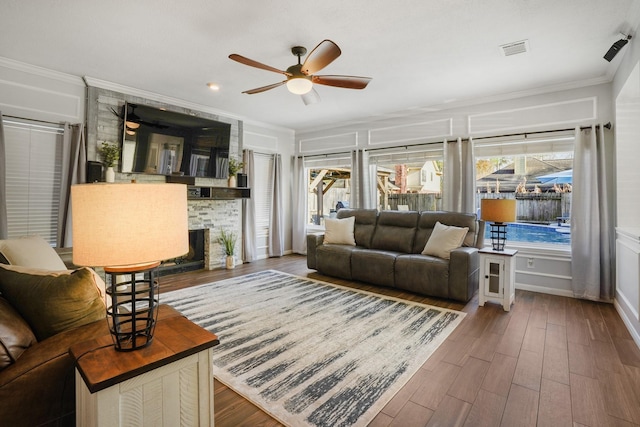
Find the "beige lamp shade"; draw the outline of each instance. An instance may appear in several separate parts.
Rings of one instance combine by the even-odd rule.
[[[152,183],[94,183],[73,185],[71,189],[73,236],[73,263],[80,266],[107,267],[142,265],[182,256],[189,251],[188,230],[187,192],[186,186],[182,184]]]
[[[481,199],[481,219],[490,222],[502,223],[509,222],[516,222],[516,199]]]

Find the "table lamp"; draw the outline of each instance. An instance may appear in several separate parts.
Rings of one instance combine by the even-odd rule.
[[[516,199],[481,199],[481,219],[490,223],[490,232],[493,250],[498,251],[504,251],[507,229],[507,223],[516,221]]]
[[[103,267],[111,279],[105,291],[111,300],[107,305],[107,317],[116,350],[130,351],[146,347],[151,343],[156,322],[159,299],[157,271],[161,261],[181,256],[189,251],[188,230],[187,190],[184,184],[148,183],[94,183],[73,185],[71,189],[73,234],[73,263],[80,266]]]

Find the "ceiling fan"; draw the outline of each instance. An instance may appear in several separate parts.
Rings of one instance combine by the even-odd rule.
[[[295,46],[291,48],[292,54],[298,58],[298,63],[289,67],[285,71],[272,67],[237,54],[230,54],[229,58],[242,64],[285,75],[286,80],[273,84],[241,92],[248,94],[260,93],[286,84],[289,91],[295,94],[301,95],[303,100],[306,105],[318,102],[319,96],[313,87],[313,83],[318,84],[351,89],[364,89],[372,78],[364,77],[337,75],[315,75],[315,73],[323,69],[341,55],[341,49],[332,40],[322,40],[311,52],[301,64],[301,57],[306,54],[307,49],[301,46]]]

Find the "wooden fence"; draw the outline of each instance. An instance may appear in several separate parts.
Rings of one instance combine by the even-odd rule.
[[[398,210],[398,205],[403,205],[408,206],[408,210],[423,211],[433,211],[442,209],[442,197],[438,194],[407,193],[405,194],[390,194],[388,198],[389,205],[388,209],[394,210]]]
[[[571,193],[493,193],[487,194],[482,192],[476,199],[477,207],[476,212],[480,214],[480,199],[485,198],[495,199],[499,198],[516,199],[516,209],[517,221],[535,223],[551,223],[561,220],[565,221],[569,219],[570,213]],[[408,194],[389,194],[389,205],[387,209],[398,210],[399,205],[407,206],[408,210],[425,211],[442,210],[442,197],[438,194],[406,193]]]
[[[558,221],[567,221],[570,215],[571,193],[500,193],[484,194],[483,192],[477,200],[477,207],[479,210],[480,204],[480,198],[486,198],[497,199],[499,198],[516,199],[516,213],[517,221],[535,223],[552,223]]]

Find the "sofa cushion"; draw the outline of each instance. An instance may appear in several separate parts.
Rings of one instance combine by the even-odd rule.
[[[342,219],[325,218],[325,235],[323,244],[338,244],[355,246],[356,244],[354,234],[355,217],[350,217]]]
[[[9,303],[6,299],[0,297],[0,370],[13,363],[19,358],[26,349],[36,342],[36,338],[27,323]]]
[[[62,260],[51,246],[40,236],[34,235],[15,239],[0,240],[0,252],[9,264],[55,271],[58,270],[64,270],[67,268]]]
[[[316,250],[316,269],[321,273],[350,280],[352,278],[351,273],[351,257],[354,252],[357,251],[357,247],[348,245],[330,245],[319,245]]]
[[[371,242],[374,230],[376,225],[378,213],[376,209],[353,209],[343,208],[337,211],[337,218],[341,219],[342,218],[355,217],[354,234],[356,245],[362,247],[367,248],[371,248]]]
[[[445,259],[450,259],[450,252],[455,249],[461,246],[468,231],[468,227],[459,227],[444,225],[439,222],[437,222],[421,254],[426,255],[430,255]]]
[[[394,287],[394,276],[395,260],[400,253],[399,252],[371,249],[356,251],[352,254],[351,261],[352,279],[383,286]]]
[[[39,341],[65,330],[105,318],[106,312],[93,272],[87,268],[81,268],[70,273],[66,271],[55,272],[0,265],[0,292],[22,316],[31,327]]]
[[[383,211],[379,213],[377,224],[373,236],[371,248],[406,253],[411,253],[418,222],[419,216],[418,212],[412,211]]]
[[[424,295],[446,298],[450,298],[449,281],[449,272],[450,262],[441,258],[430,256],[413,254],[411,255],[401,255],[397,257],[395,267],[395,287]]]

